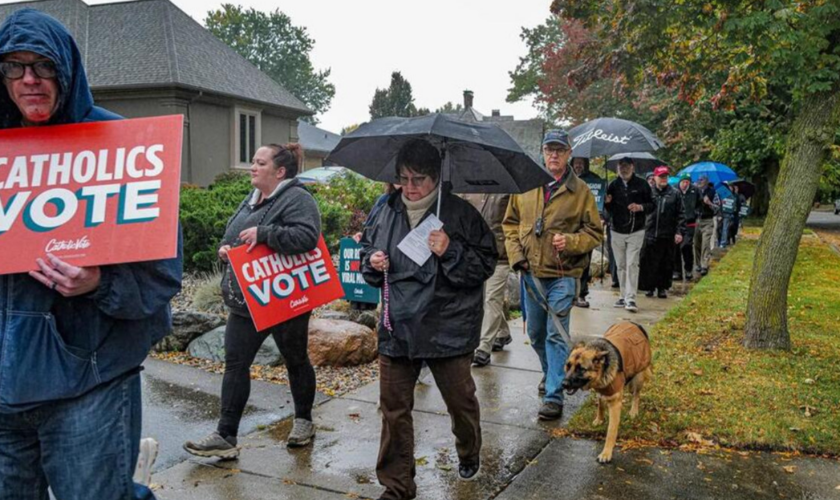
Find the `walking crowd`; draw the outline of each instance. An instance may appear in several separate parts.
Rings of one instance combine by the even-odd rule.
[[[655,168],[650,185],[637,175],[632,157],[619,160],[618,177],[603,188],[604,181],[589,170],[589,159],[573,157],[569,135],[563,130],[549,130],[542,141],[542,160],[553,181],[522,194],[481,194],[456,196],[442,174],[444,159],[439,148],[424,138],[404,142],[396,155],[393,170],[395,187],[380,199],[361,233],[363,279],[384,292],[378,334],[382,428],[376,473],[385,490],[381,499],[398,500],[416,498],[413,418],[414,388],[423,367],[429,367],[451,417],[461,479],[471,480],[479,473],[482,442],[480,410],[471,368],[489,365],[492,353],[511,343],[503,302],[510,273],[518,272],[521,280],[528,336],[543,373],[539,419],[554,420],[562,417],[564,366],[569,353],[572,307],[586,307],[593,252],[607,241],[619,297],[615,305],[637,312],[637,290],[665,298],[673,280],[708,273],[713,242],[725,248],[737,232],[740,197],[724,217],[720,237],[713,233],[722,205],[707,177],[693,185],[686,176],[670,187],[668,166]],[[37,259],[38,271],[0,277],[0,346],[0,500],[46,500],[50,489],[57,499],[154,499],[146,480],[132,481],[138,461],[148,469],[149,451],[141,448],[140,367],[151,346],[168,333],[171,319],[169,302],[180,289],[182,258],[180,250],[176,259],[97,267],[75,267],[52,256]],[[67,29],[50,17],[28,8],[11,15],[0,28],[0,65],[5,91],[0,91],[0,125],[1,129],[121,119],[94,105],[79,50]],[[237,458],[239,424],[250,394],[250,367],[264,338],[273,336],[287,364],[295,411],[288,447],[310,446],[316,431],[312,417],[316,383],[307,351],[309,312],[263,331],[257,332],[229,265],[221,282],[224,301],[231,311],[225,332],[225,363],[218,428],[211,434],[185,443],[184,448],[195,456]],[[224,264],[232,246],[264,244],[282,254],[298,254],[315,249],[322,228],[317,203],[296,177],[304,154],[299,144],[266,144],[255,152],[250,170],[252,190],[229,220],[217,255]],[[397,248],[406,236],[433,215],[444,224],[425,241],[432,256],[420,265]],[[601,204],[592,192],[605,194]]]

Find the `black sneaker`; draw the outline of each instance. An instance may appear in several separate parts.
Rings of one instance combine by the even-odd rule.
[[[630,300],[632,301],[627,301],[625,308],[627,311],[634,312],[634,313],[638,311],[638,308],[635,302],[635,301]]]
[[[482,367],[487,366],[490,362],[490,354],[485,352],[481,350],[476,350],[472,361],[472,365],[478,367]]]
[[[708,268],[701,268],[700,273],[701,276],[705,276],[708,274],[709,270]]]
[[[672,280],[675,281],[681,281],[683,280],[683,276],[682,274],[678,272],[674,272],[672,275]]]
[[[620,288],[620,283],[616,282],[614,282],[611,284],[611,288]]]
[[[541,407],[538,415],[541,420],[557,420],[561,418],[563,413],[563,405],[558,403],[550,402],[545,402]]]
[[[574,306],[581,308],[589,308],[590,304],[586,299],[582,297],[577,297],[574,302]]]
[[[468,481],[474,480],[477,476],[480,469],[480,461],[475,461],[477,462],[461,463],[459,466],[459,474],[461,480]]]
[[[645,293],[646,298],[647,297],[652,298],[654,295],[655,291],[654,290],[650,290]]]
[[[538,393],[543,396],[546,392],[546,377],[544,374],[541,381],[538,385]]]
[[[661,288],[658,292],[657,297],[661,299],[664,299],[668,297],[667,292],[666,290],[662,289]]]
[[[506,337],[496,337],[493,344],[492,349],[493,352],[496,352],[504,350],[504,347],[512,342],[512,336],[508,336]]]
[[[626,307],[626,303],[624,299],[619,299],[614,305],[615,308],[624,308]]]
[[[204,457],[217,457],[228,460],[237,458],[239,454],[236,437],[223,438],[218,432],[214,432],[209,435],[196,442],[188,441],[183,446],[184,450],[193,455]]]

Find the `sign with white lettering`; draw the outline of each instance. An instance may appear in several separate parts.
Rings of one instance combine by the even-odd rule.
[[[183,117],[175,116],[53,126],[17,128],[0,131],[0,246],[6,250],[0,260],[0,274],[17,273],[37,269],[36,259],[50,253],[76,266],[91,266],[171,258],[177,255],[177,237]]]
[[[229,261],[257,330],[261,331],[276,325],[342,297],[344,293],[322,235],[315,250],[299,255],[281,255],[264,244],[257,245],[251,252],[247,252],[247,245],[238,246],[228,252]]]
[[[360,253],[363,247],[351,238],[343,238],[340,242],[340,250],[339,273],[340,279],[344,292],[344,299],[351,301],[375,304],[379,303],[379,290],[367,284],[364,279],[360,270],[361,264]]]

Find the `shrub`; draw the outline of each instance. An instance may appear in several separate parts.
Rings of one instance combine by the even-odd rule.
[[[233,171],[219,175],[207,190],[185,184],[181,189],[180,219],[184,238],[184,267],[189,272],[210,272],[218,261],[217,253],[227,222],[247,195],[252,189],[248,174]],[[360,231],[366,216],[382,191],[382,185],[353,174],[335,176],[328,184],[309,187],[318,204],[322,222],[322,232],[330,250],[336,251],[341,237]]]
[[[202,312],[225,315],[226,313],[220,285],[223,275],[223,268],[217,264],[211,272],[204,273],[200,276],[193,292],[192,303],[195,309]]]

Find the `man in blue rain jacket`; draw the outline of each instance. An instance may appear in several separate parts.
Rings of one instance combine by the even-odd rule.
[[[73,266],[49,255],[32,256],[39,270],[24,274],[0,275],[0,499],[48,499],[48,486],[60,500],[154,498],[148,489],[132,482],[139,447],[141,424],[140,366],[152,345],[169,332],[171,321],[169,301],[180,289],[182,265],[180,245],[177,259],[83,268]],[[67,29],[56,20],[36,10],[24,9],[11,14],[0,27],[0,74],[5,88],[0,89],[0,129],[120,119],[117,115],[95,106],[77,46]],[[14,243],[0,237],[0,253],[14,251]]]

